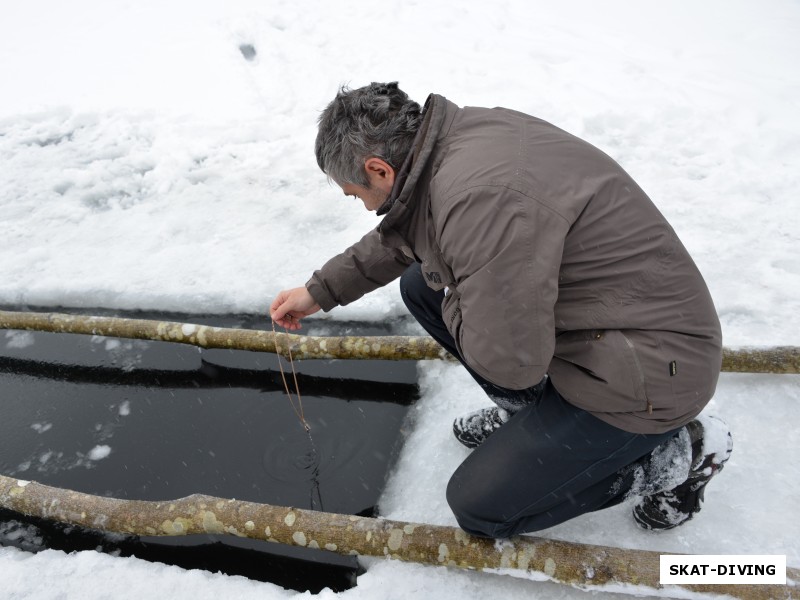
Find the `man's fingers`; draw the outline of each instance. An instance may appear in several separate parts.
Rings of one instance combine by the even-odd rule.
[[[299,320],[294,318],[287,314],[285,318],[279,319],[274,319],[275,323],[282,327],[286,329],[292,330],[296,330],[302,328]]]
[[[277,324],[282,327],[295,330],[300,328],[300,319],[296,317],[289,312],[288,311],[284,312],[285,308],[278,307],[271,315],[271,319]]]
[[[305,287],[293,288],[295,289],[281,291],[270,306],[270,315],[272,320],[283,327],[294,330],[301,329],[300,320],[307,315],[317,311],[320,308],[314,304],[314,300],[307,291]]]

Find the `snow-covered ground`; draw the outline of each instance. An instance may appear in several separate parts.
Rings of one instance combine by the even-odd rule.
[[[325,181],[312,155],[316,116],[341,84],[394,79],[420,103],[433,90],[461,105],[503,105],[543,117],[605,149],[632,173],[671,221],[705,275],[715,298],[727,346],[800,344],[800,53],[800,5],[790,0],[689,2],[472,0],[352,2],[270,0],[99,2],[98,0],[4,3],[0,24],[0,305],[162,309],[196,312],[263,312],[279,289],[302,284],[316,267],[375,225],[375,217]],[[712,408],[732,424],[736,449],[724,473],[708,488],[706,508],[690,525],[658,536],[636,529],[625,506],[583,517],[543,534],[588,543],[706,554],[786,554],[790,566],[800,567],[800,459],[797,420],[800,398],[799,376],[723,375]],[[300,596],[272,585],[91,553],[71,555],[50,551],[35,555],[0,547],[4,598],[280,598]],[[464,372],[453,365],[420,364],[424,396],[413,409],[415,426],[382,499],[385,517],[454,525],[443,495],[448,476],[466,453],[448,433],[452,417],[486,403]],[[585,598],[583,591],[503,577],[379,561],[370,563],[357,588],[335,596],[352,599],[426,597]],[[391,285],[326,317],[381,320],[405,313],[396,285]],[[256,56],[246,61],[242,45],[253,46]]]

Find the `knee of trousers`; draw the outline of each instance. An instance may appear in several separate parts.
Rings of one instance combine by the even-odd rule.
[[[418,298],[419,294],[418,290],[420,285],[426,285],[421,272],[421,265],[418,263],[413,263],[401,275],[399,284],[402,298],[407,306]]]
[[[475,536],[490,538],[506,538],[513,534],[517,524],[517,520],[509,520],[503,513],[503,503],[499,501],[498,495],[488,490],[476,489],[475,486],[465,485],[456,472],[449,482],[446,491],[446,499],[460,527],[468,533]]]

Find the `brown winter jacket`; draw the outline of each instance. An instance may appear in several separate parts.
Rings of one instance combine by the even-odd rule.
[[[513,389],[531,387],[547,373],[565,400],[624,430],[642,433],[661,433],[686,423],[702,410],[714,393],[721,364],[721,332],[716,312],[703,278],[669,224],[632,178],[615,162],[600,150],[540,119],[506,109],[459,108],[440,95],[428,97],[424,120],[406,164],[399,170],[393,192],[378,214],[386,213],[378,227],[340,255],[327,262],[305,285],[324,311],[350,302],[398,277],[413,260],[419,261],[431,289],[448,288],[441,312],[463,358],[477,372],[496,385]]]

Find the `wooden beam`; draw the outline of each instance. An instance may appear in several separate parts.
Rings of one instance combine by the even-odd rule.
[[[294,359],[424,360],[429,359],[455,359],[428,336],[367,336],[319,337],[280,333],[276,335],[271,331],[224,328],[177,322],[47,313],[0,311],[0,329],[10,329],[94,335],[182,343],[208,348],[224,348],[251,351],[277,353],[287,357],[290,348]],[[800,373],[800,347],[790,346],[765,348],[723,349],[722,371],[733,372],[793,374]]]
[[[787,578],[793,582],[790,586],[770,585],[660,585],[658,552],[582,544],[529,536],[521,536],[502,541],[473,537],[458,528],[345,515],[226,499],[196,494],[180,499],[157,502],[108,498],[43,485],[0,475],[0,507],[25,515],[58,521],[106,532],[142,536],[165,536],[199,534],[231,535],[302,547],[317,548],[340,554],[383,557],[424,564],[507,574],[535,580],[547,580],[593,590],[613,589],[638,595],[658,590],[658,594],[686,598],[687,591],[702,594],[714,594],[753,600],[775,600],[789,598],[798,592],[794,582],[800,581],[800,570],[787,568]]]

